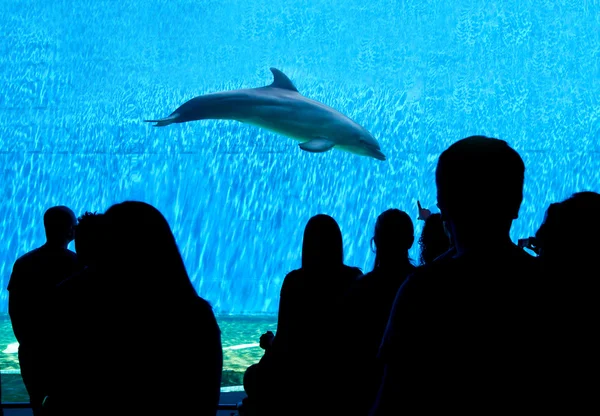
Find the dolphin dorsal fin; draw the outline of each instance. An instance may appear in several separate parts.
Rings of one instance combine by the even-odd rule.
[[[273,82],[269,86],[273,88],[277,88],[289,90],[299,92],[292,82],[284,73],[277,69],[272,67],[270,69],[272,73],[274,78]]]

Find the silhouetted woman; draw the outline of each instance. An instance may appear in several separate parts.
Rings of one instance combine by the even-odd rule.
[[[409,251],[414,242],[414,228],[412,220],[406,212],[396,209],[388,209],[379,215],[376,222],[372,243],[375,247],[376,255],[373,270],[358,279],[349,296],[347,308],[351,317],[348,344],[348,351],[352,351],[349,358],[348,368],[352,370],[346,377],[353,380],[351,384],[351,394],[353,406],[349,411],[357,415],[366,415],[378,391],[382,369],[377,362],[377,354],[395,296],[400,286],[415,268],[409,256]]]
[[[295,415],[338,414],[340,403],[332,400],[345,392],[336,390],[341,385],[336,378],[347,363],[342,361],[345,336],[340,332],[347,327],[343,322],[347,318],[342,307],[344,298],[353,283],[362,273],[359,268],[344,265],[342,234],[338,225],[331,216],[319,214],[309,219],[304,232],[302,250],[302,267],[287,274],[281,287],[277,331],[271,346],[266,346],[266,352],[259,364],[250,368],[247,377],[246,390],[254,408],[253,414],[291,414]]]
[[[539,246],[539,256],[550,274],[559,271],[565,273],[575,270],[586,272],[597,268],[597,257],[600,252],[600,218],[598,214],[600,210],[600,194],[595,192],[588,191],[575,193],[563,201],[551,204],[546,213],[545,220],[536,233],[536,241]]]
[[[70,289],[65,283],[65,304],[71,305],[63,315],[64,326],[59,333],[66,337],[61,359],[62,375],[58,390],[48,398],[48,408],[56,415],[145,414],[216,415],[219,400],[222,363],[222,352],[220,332],[210,304],[198,296],[189,278],[174,237],[166,220],[157,209],[146,203],[129,201],[111,206],[105,213],[105,249],[97,273],[87,276],[86,283]]]
[[[597,373],[597,365],[590,364],[597,361],[597,352],[600,345],[595,329],[598,325],[598,288],[597,281],[600,276],[598,258],[600,251],[600,193],[587,191],[575,193],[563,201],[551,204],[546,212],[545,220],[536,233],[536,243],[545,276],[545,287],[541,288],[540,297],[548,300],[547,314],[551,318],[544,320],[551,322],[546,332],[550,336],[546,344],[549,348],[545,353],[547,357],[552,357],[552,365],[547,377],[550,381],[548,390],[555,403],[556,408],[567,409],[571,414],[581,413],[597,403],[597,388],[588,380]]]

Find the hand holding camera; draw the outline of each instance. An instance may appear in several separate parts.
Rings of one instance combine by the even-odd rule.
[[[539,247],[537,243],[537,241],[535,237],[527,237],[529,238],[519,239],[518,242],[518,246],[521,248],[526,248],[532,251],[538,255],[539,255]]]
[[[259,343],[260,348],[264,349],[265,350],[269,349],[272,345],[273,341],[275,337],[274,333],[271,331],[267,331],[266,333],[262,334],[260,338]]]

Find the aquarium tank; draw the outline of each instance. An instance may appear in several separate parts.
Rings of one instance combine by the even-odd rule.
[[[15,258],[44,243],[43,212],[52,205],[67,205],[78,214],[104,211],[113,203],[129,200],[145,201],[157,207],[169,221],[197,292],[212,304],[223,333],[225,356],[223,388],[239,389],[244,369],[262,357],[257,338],[267,330],[275,331],[280,289],[285,274],[300,265],[303,229],[310,217],[320,212],[337,219],[343,234],[346,263],[370,271],[375,256],[369,245],[377,215],[389,208],[400,208],[411,215],[417,237],[424,223],[418,219],[417,201],[436,213],[435,166],[441,151],[458,139],[475,134],[504,139],[521,154],[527,167],[524,200],[511,234],[514,240],[532,235],[542,222],[547,205],[582,190],[600,191],[600,4],[594,1],[566,0],[455,1],[435,0],[193,0],[80,1],[0,0],[0,316],[0,365],[5,401],[27,401],[20,383],[17,348],[8,317],[6,288]],[[251,100],[260,100],[250,92],[234,98],[228,105],[204,105],[206,120],[194,120],[157,127],[145,120],[163,119],[192,98],[211,93],[266,87],[276,81],[272,67],[284,74],[277,85],[288,92],[288,106],[269,115],[256,113]],[[336,111],[328,116],[292,105],[302,99],[311,99]],[[293,116],[296,129],[315,138],[302,148],[289,132]],[[345,139],[359,141],[350,144],[330,135],[336,128],[348,130]],[[373,144],[364,142],[364,136],[377,143],[386,160],[374,156]],[[178,114],[182,122],[200,107]],[[415,262],[419,255],[417,243],[410,251]],[[292,97],[286,78],[299,93]],[[344,119],[343,128],[330,123]]]

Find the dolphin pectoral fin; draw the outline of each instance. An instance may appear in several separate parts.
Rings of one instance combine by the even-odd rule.
[[[144,120],[144,122],[152,122],[157,123],[152,127],[161,127],[166,126],[175,122],[175,120],[179,117],[179,113],[174,113],[169,116],[165,118],[161,119],[153,120]]]
[[[308,141],[300,144],[299,145],[300,148],[305,151],[315,153],[320,153],[328,151],[334,147],[335,143],[329,140],[325,139],[312,139]]]

